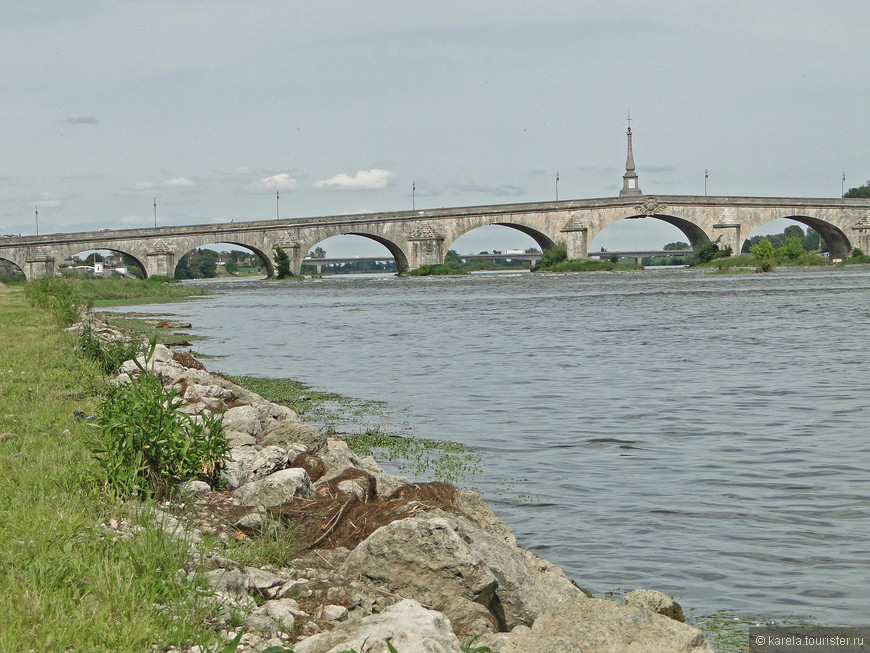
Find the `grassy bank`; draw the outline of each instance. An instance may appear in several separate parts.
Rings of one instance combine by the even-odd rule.
[[[87,419],[77,420],[75,410],[87,415],[95,412],[105,389],[105,377],[96,364],[74,353],[71,337],[50,320],[50,313],[32,308],[19,288],[0,292],[0,433],[17,435],[0,440],[0,608],[3,614],[0,642],[1,651],[65,651],[148,650],[152,644],[180,646],[217,641],[206,625],[210,608],[199,597],[196,584],[175,574],[188,560],[185,546],[148,527],[126,538],[100,525],[112,520],[134,519],[131,509],[107,500],[93,479],[95,464],[91,455],[92,429]]]

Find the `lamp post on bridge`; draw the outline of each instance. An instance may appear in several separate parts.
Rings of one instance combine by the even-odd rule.
[[[559,198],[558,195],[559,173],[559,171],[556,171],[555,182],[555,199],[557,202]]]
[[[154,221],[154,227],[157,228],[157,211],[156,196],[153,200]]]
[[[845,194],[844,190],[845,180],[846,176],[844,171],[842,174],[841,183],[841,198],[844,198]]]
[[[38,205],[35,205],[35,213],[36,229],[36,233],[37,237],[39,235],[38,218]]]
[[[707,196],[707,187],[708,171],[709,170],[705,169],[704,186],[704,195]]]

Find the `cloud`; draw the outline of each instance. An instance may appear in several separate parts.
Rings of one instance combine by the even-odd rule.
[[[192,181],[183,177],[177,177],[165,181],[160,185],[167,187],[191,187],[197,185]]]
[[[246,186],[246,190],[254,192],[278,190],[281,191],[287,191],[294,190],[297,185],[297,180],[293,178],[287,173],[280,173],[278,174],[263,178]]]
[[[97,118],[93,116],[81,116],[77,117],[69,117],[60,121],[58,121],[62,124],[98,124],[99,122]]]
[[[484,194],[499,197],[518,197],[526,194],[525,190],[513,184],[505,184],[498,186],[492,186],[472,184],[455,184],[448,186],[454,195],[474,193],[479,194]]]
[[[315,182],[314,186],[318,188],[330,190],[380,190],[392,185],[395,181],[395,175],[390,171],[379,169],[372,169],[367,171],[363,170],[358,171],[353,177],[345,173],[341,173],[328,179]]]
[[[58,199],[42,199],[35,203],[36,208],[51,208],[58,207],[62,205],[62,201]]]

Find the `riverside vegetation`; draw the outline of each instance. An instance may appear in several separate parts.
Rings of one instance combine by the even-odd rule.
[[[7,527],[0,543],[0,560],[6,573],[0,578],[6,627],[0,631],[0,650],[168,650],[166,646],[224,645],[226,629],[263,622],[243,617],[241,604],[229,612],[212,599],[206,570],[190,559],[192,539],[165,537],[165,503],[156,503],[182,476],[213,480],[223,443],[217,431],[206,424],[200,431],[189,427],[198,420],[168,415],[176,399],[172,392],[149,386],[146,355],[140,363],[124,363],[130,377],[128,392],[153,405],[146,418],[138,404],[122,405],[103,373],[110,357],[74,354],[69,335],[58,330],[72,315],[55,300],[66,291],[54,286],[50,294],[28,291],[33,302],[50,310],[40,313],[28,307],[19,291],[0,293],[0,329],[9,345],[0,352],[0,395],[4,408],[0,420],[0,512]],[[647,650],[709,650],[702,638],[649,611],[576,596],[577,607],[566,614],[539,615],[532,631],[488,634],[479,644],[432,650],[521,651],[584,613],[600,628],[618,628],[619,615],[633,615],[633,628],[658,633]],[[276,532],[270,526],[257,537],[223,540],[224,556],[265,564],[263,557],[284,565],[293,553],[292,529],[279,529],[278,551],[269,546]],[[549,580],[543,585],[532,577],[512,591],[508,575],[497,584],[510,620],[520,618],[512,601],[577,592],[556,569],[545,566]],[[122,452],[106,450],[106,437],[135,433],[139,421],[164,413],[151,430],[162,451],[157,463],[146,462],[140,449],[124,444]],[[506,544],[467,522],[456,522],[470,540],[487,540],[491,560],[524,559],[527,554],[509,544],[511,537],[497,521],[489,527],[507,539]],[[427,519],[407,518],[389,525],[380,540],[401,537],[410,528],[429,528],[453,522],[441,513]],[[368,563],[383,571],[376,557],[367,563],[365,542],[341,565],[364,577]],[[418,604],[406,600],[385,609],[395,598],[380,604],[382,612],[422,610]],[[301,652],[316,651],[313,636],[293,646]],[[207,442],[204,450],[174,446],[181,442]],[[485,601],[481,596],[479,602],[461,603],[460,615]],[[208,536],[198,545],[208,550],[219,543]],[[486,520],[495,518],[480,506],[476,512]],[[121,459],[124,474],[109,473]],[[96,336],[82,330],[81,343]],[[224,650],[243,641],[239,633]],[[615,641],[627,635],[608,629]],[[190,464],[185,470],[173,466],[178,460]],[[325,550],[316,554],[340,561]],[[676,633],[689,638],[676,645]],[[293,650],[275,646],[255,650]],[[321,485],[332,493],[339,485]],[[68,299],[82,299],[69,290]],[[130,423],[129,413],[141,417]],[[148,353],[155,358],[155,344]]]

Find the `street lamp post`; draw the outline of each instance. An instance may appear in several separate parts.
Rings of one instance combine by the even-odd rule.
[[[707,187],[708,171],[709,170],[705,169],[704,186],[704,193],[706,197],[707,195]]]
[[[560,172],[556,171],[555,184],[555,198],[557,202],[558,200],[558,191],[559,177],[559,173]]]
[[[153,200],[154,223],[155,228],[157,228],[157,211],[156,196]]]
[[[36,205],[35,208],[36,231],[36,235],[40,234],[39,233],[38,218],[38,205]]]

